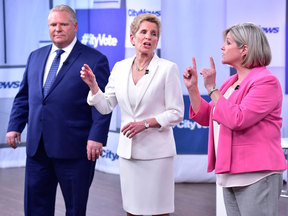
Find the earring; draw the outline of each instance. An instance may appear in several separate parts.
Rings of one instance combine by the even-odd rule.
[[[155,49],[157,49],[157,46],[155,46]]]
[[[135,45],[134,41],[132,45],[135,46]]]

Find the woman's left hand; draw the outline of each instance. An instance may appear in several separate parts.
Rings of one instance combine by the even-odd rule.
[[[145,121],[140,121],[138,122],[131,122],[126,125],[122,128],[121,132],[123,132],[123,134],[129,138],[131,138],[135,136],[137,134],[145,130],[146,128],[144,122]]]
[[[204,81],[204,85],[208,92],[216,85],[216,73],[214,61],[212,57],[210,57],[210,68],[205,68],[201,70],[200,74],[203,75]]]

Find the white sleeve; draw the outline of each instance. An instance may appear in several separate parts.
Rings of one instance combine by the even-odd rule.
[[[114,83],[115,78],[116,64],[113,69],[111,73],[109,78],[108,83],[105,88],[105,93],[102,92],[100,88],[99,88],[98,92],[94,95],[92,95],[91,91],[89,91],[87,99],[87,103],[91,106],[95,106],[96,109],[102,114],[108,114],[112,112],[114,108],[118,103],[115,92],[115,81]]]
[[[156,120],[161,126],[160,130],[164,129],[166,127],[170,127],[178,124],[183,120],[184,114],[184,107],[183,96],[181,86],[179,72],[178,67],[175,63],[169,69],[165,82],[165,101],[166,111],[163,112],[156,116],[155,115]]]

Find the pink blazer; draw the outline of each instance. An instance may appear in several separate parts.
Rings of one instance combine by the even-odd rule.
[[[281,146],[281,134],[280,130],[282,125],[281,111],[282,107],[282,90],[279,82],[275,75],[266,69],[266,67],[257,67],[252,69],[241,83],[239,89],[234,91],[227,101],[223,96],[218,100],[213,116],[212,111],[214,106],[212,102],[208,103],[203,99],[199,110],[196,115],[190,107],[190,118],[195,121],[204,126],[209,126],[208,159],[208,166],[207,171],[212,172],[215,168],[215,173],[238,173],[268,170],[274,171],[279,170],[284,170],[287,168],[286,161]],[[217,152],[217,161],[215,155],[213,131],[213,120],[217,121],[220,125],[219,140]],[[238,74],[228,78],[222,85],[220,90],[223,95],[229,87],[237,80]]]

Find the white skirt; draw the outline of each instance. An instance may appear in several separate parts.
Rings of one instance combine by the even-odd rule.
[[[154,215],[174,212],[174,190],[175,186],[174,181],[174,157],[162,158],[161,159],[147,160],[126,159],[119,157],[120,172],[121,190],[124,210],[129,213],[136,215]]]

